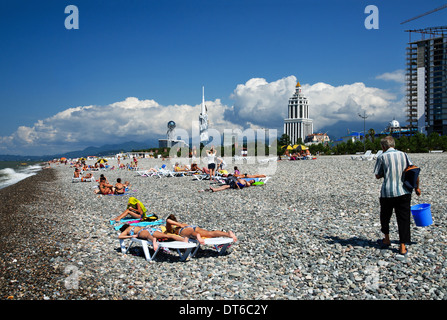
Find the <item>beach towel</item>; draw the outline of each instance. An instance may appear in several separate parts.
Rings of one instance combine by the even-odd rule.
[[[113,194],[115,193],[111,194],[107,194],[107,195],[112,196],[121,196],[134,194],[137,190],[132,190],[131,192],[127,192],[120,194]],[[128,191],[127,189],[126,191]]]
[[[253,180],[256,182],[260,181],[259,180],[259,178],[250,178],[246,177],[248,178],[238,178],[241,179],[248,181]]]
[[[128,224],[134,226],[144,227],[147,226],[163,225],[167,222],[163,219],[161,219],[154,221],[146,221],[136,220],[133,218],[125,218],[121,220],[119,221],[121,222],[116,223],[115,224],[113,220],[110,220],[110,223],[114,225],[113,226],[115,230],[119,230],[123,225]]]

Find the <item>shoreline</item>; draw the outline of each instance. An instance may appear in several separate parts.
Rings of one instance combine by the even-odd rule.
[[[378,199],[381,182],[375,179],[372,172],[374,161],[354,161],[346,156],[324,156],[315,160],[278,162],[276,171],[266,185],[240,190],[230,190],[214,193],[197,191],[210,186],[210,181],[198,181],[188,177],[140,177],[135,171],[115,170],[93,172],[96,180],[102,172],[113,185],[118,177],[130,181],[133,194],[128,196],[103,196],[92,193],[96,182],[70,182],[74,169],[63,165],[41,170],[38,174],[0,191],[3,207],[0,211],[1,239],[1,261],[0,287],[3,301],[10,296],[15,300],[311,300],[344,300],[447,299],[446,261],[447,225],[444,221],[447,204],[444,185],[447,178],[447,156],[440,154],[410,154],[411,160],[422,169],[422,195],[419,199],[413,194],[412,204],[426,202],[432,204],[433,226],[418,229],[412,221],[412,241],[407,258],[396,257],[397,248],[395,244],[397,234],[394,216],[391,225],[392,248],[379,250],[374,241],[381,236],[378,215]],[[181,220],[212,230],[232,230],[239,239],[224,256],[216,256],[212,248],[200,249],[196,257],[185,262],[179,262],[176,253],[159,253],[155,262],[147,263],[140,247],[134,246],[127,255],[121,254],[116,232],[108,221],[123,211],[130,196],[136,197],[162,219],[173,213]],[[239,164],[241,172],[258,173],[264,168],[255,164]],[[161,160],[149,159],[138,164],[145,169],[162,164]],[[77,285],[67,289],[66,280],[76,275]]]
[[[52,169],[39,170],[36,174],[7,187],[0,189],[0,201],[2,205],[0,209],[0,250],[1,254],[0,265],[0,286],[2,294],[1,299],[27,300],[48,299],[48,292],[64,290],[61,284],[61,272],[51,264],[54,252],[58,252],[60,246],[59,239],[64,236],[60,229],[64,227],[64,212],[59,206],[66,199],[60,199],[60,193],[56,187],[58,179],[56,170]]]

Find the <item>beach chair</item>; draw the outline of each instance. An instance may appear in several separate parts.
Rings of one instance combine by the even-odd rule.
[[[364,154],[356,155],[352,155],[351,158],[353,160],[362,160],[362,157],[367,157],[371,155],[372,151],[373,150],[367,150]]]
[[[147,170],[141,171],[143,170],[139,170],[135,172],[137,173],[137,174],[142,177],[148,177],[152,176],[156,174],[156,172]]]
[[[372,153],[368,155],[362,155],[361,154],[360,159],[364,161],[369,161],[373,160],[373,159],[375,156],[375,154],[372,154]]]
[[[165,250],[175,250],[178,252],[180,261],[186,261],[191,254],[193,249],[198,247],[198,243],[192,242],[172,241],[162,242],[158,242],[158,249],[151,255],[149,248],[149,246],[152,246],[152,243],[146,240],[135,238],[130,238],[130,245],[126,248],[124,239],[119,239],[121,251],[122,253],[126,254],[134,243],[139,244],[142,246],[146,261],[153,261],[160,249]],[[184,249],[184,252],[180,251]]]
[[[373,158],[376,159],[383,153],[383,150],[379,150],[375,155]]]
[[[176,177],[180,177],[184,176],[189,172],[185,171],[175,171],[175,165],[173,165],[171,172],[171,176]]]
[[[193,177],[195,180],[199,180],[200,181],[210,179],[210,175],[209,174],[205,174],[205,173],[203,174],[197,174],[193,175]]]
[[[263,164],[265,164],[271,162],[275,162],[279,159],[278,158],[277,156],[273,157],[260,159],[258,157],[258,163]]]
[[[91,182],[95,181],[95,179],[93,175],[91,177],[87,178],[85,178],[81,177],[81,182]]]
[[[233,239],[228,237],[217,237],[213,238],[204,238],[204,245],[210,246],[214,247],[218,254],[220,256],[225,254],[228,247],[233,243]],[[190,240],[190,242],[195,242],[198,244],[196,249],[192,252],[191,257],[194,257],[200,247],[200,243],[196,240]]]
[[[369,161],[377,159],[378,155],[379,156],[384,152],[381,150],[379,150],[376,154],[372,154],[368,156],[361,156],[361,159],[365,161]]]

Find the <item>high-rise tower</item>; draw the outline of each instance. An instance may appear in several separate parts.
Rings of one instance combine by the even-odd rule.
[[[406,60],[407,60],[406,76],[407,92],[407,120],[411,129],[428,134],[435,132],[443,135],[447,135],[447,31],[447,27],[435,27],[416,30],[405,30],[411,34],[414,32],[422,34],[422,39],[415,41],[410,41],[407,48]]]
[[[284,121],[284,133],[288,135],[291,141],[292,145],[297,143],[300,137],[303,143],[305,139],[308,135],[313,134],[313,123],[309,116],[309,110],[308,99],[302,94],[301,90],[301,86],[299,82],[297,82],[295,92],[289,100],[288,109],[288,117]]]

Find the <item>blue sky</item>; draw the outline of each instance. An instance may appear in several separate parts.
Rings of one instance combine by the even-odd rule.
[[[57,150],[69,151],[81,147],[124,141],[128,138],[138,139],[139,135],[115,136],[110,129],[109,134],[86,131],[86,135],[97,135],[96,140],[75,134],[76,127],[85,130],[82,124],[84,118],[73,118],[71,136],[63,141],[54,137],[64,134],[55,123],[54,116],[70,108],[90,106],[102,106],[104,115],[111,111],[110,105],[134,97],[141,101],[153,100],[161,110],[165,107],[173,112],[183,112],[194,108],[173,111],[168,107],[176,105],[194,106],[200,104],[203,85],[208,103],[222,106],[223,114],[243,114],[226,112],[233,106],[242,111],[246,99],[236,93],[237,85],[246,85],[250,79],[264,79],[267,84],[277,84],[282,79],[297,78],[311,92],[319,82],[338,88],[362,82],[366,88],[377,88],[390,105],[398,105],[403,96],[403,83],[379,75],[393,74],[405,68],[405,48],[410,36],[403,30],[445,25],[447,14],[447,8],[401,26],[402,21],[441,6],[446,1],[403,1],[399,0],[377,1],[342,0],[338,1],[249,0],[117,1],[30,1],[13,0],[0,2],[0,39],[1,43],[0,76],[0,101],[2,113],[0,131],[0,154],[36,153]],[[367,16],[364,12],[366,5],[376,5],[379,10],[379,30],[367,30],[363,24]],[[67,16],[64,12],[67,5],[76,5],[79,10],[79,30],[67,30],[63,24]],[[358,119],[344,119],[352,122],[351,129],[362,130],[363,122]],[[242,125],[248,119],[231,119],[223,117],[222,121]],[[107,122],[102,123],[100,111],[95,119],[97,126],[108,126]],[[20,136],[18,128],[27,133],[28,140]],[[112,124],[124,128],[127,121]],[[395,116],[403,123],[402,111]],[[145,140],[148,134],[143,129],[141,139]],[[46,137],[36,137],[42,130],[46,133]],[[322,123],[320,130],[330,126],[326,122]],[[273,126],[282,129],[281,124],[277,122]]]

